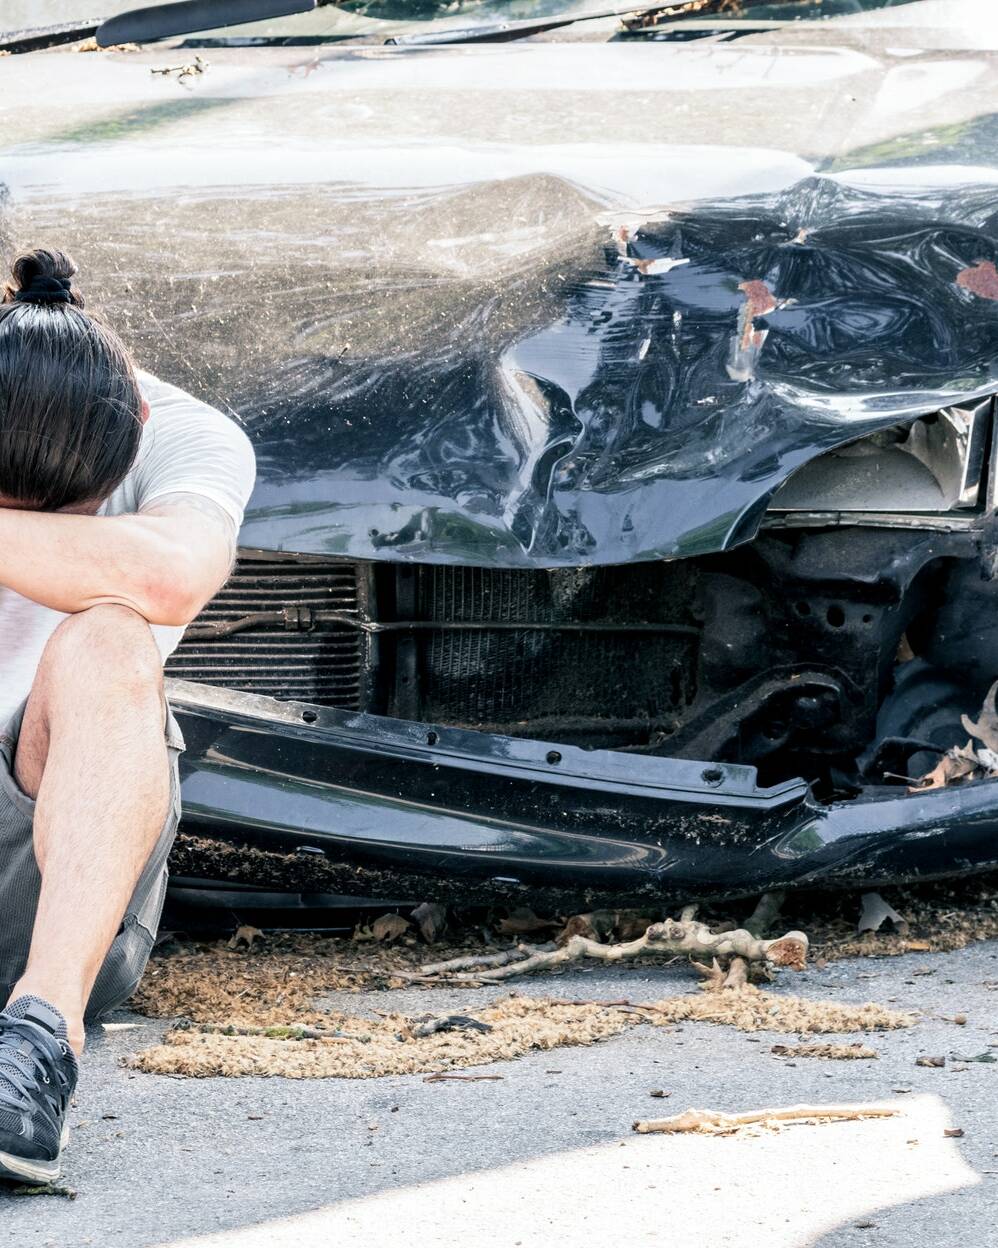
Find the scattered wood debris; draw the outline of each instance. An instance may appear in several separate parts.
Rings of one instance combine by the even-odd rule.
[[[103,52],[137,52],[141,50],[140,45],[133,43],[127,43],[111,45],[104,47],[98,44],[95,36],[79,41],[72,49],[78,53]]]
[[[629,1029],[634,1020],[614,1009],[512,997],[475,1012],[478,1029],[454,1028],[417,1036],[421,1024],[400,1014],[372,1019],[338,1013],[327,1015],[326,1029],[335,1032],[334,1044],[323,1038],[292,1041],[267,1035],[226,1034],[225,1029],[182,1028],[169,1031],[163,1042],[128,1059],[130,1067],[152,1073],[193,1076],[279,1075],[292,1078],[362,1078],[421,1073],[439,1074],[464,1067],[485,1065],[536,1050],[591,1044]]]
[[[331,956],[337,941],[299,936],[296,941],[277,937],[264,952],[238,953],[220,944],[159,955],[141,988],[136,1005],[149,1015],[185,1017],[160,1044],[137,1054],[129,1063],[139,1070],[174,1075],[283,1075],[296,1078],[364,1078],[403,1073],[438,1072],[511,1058],[531,1050],[593,1044],[643,1023],[666,1028],[687,1021],[731,1026],[740,1030],[798,1034],[837,1034],[911,1026],[914,1016],[871,1003],[857,1006],[772,993],[745,983],[736,990],[708,990],[647,1003],[624,1000],[560,1001],[511,996],[476,1010],[438,1020],[386,1012],[373,1019],[316,1007],[316,997],[344,983],[344,966]],[[390,957],[404,961],[414,955],[410,949],[375,947],[374,965],[381,965],[381,983],[397,978],[383,965]],[[350,986],[374,982],[356,971]]]
[[[900,1110],[890,1107],[867,1105],[799,1105],[788,1108],[766,1109],[729,1114],[710,1110],[691,1109],[669,1118],[634,1122],[633,1130],[639,1133],[693,1133],[713,1135],[730,1135],[749,1127],[777,1129],[783,1124],[804,1122],[812,1124],[894,1117],[899,1115]]]
[[[151,74],[169,77],[176,76],[177,83],[185,83],[188,79],[204,74],[211,64],[196,54],[192,62],[178,65],[150,69]]]
[[[589,958],[610,962],[629,960],[649,953],[677,955],[724,957],[747,962],[756,961],[802,970],[805,963],[809,939],[801,932],[794,931],[772,940],[760,939],[744,928],[714,933],[707,924],[694,919],[695,907],[687,907],[679,920],[667,919],[647,926],[643,935],[631,941],[608,945],[588,936],[573,934],[559,947],[550,950],[521,945],[522,959],[482,969],[481,959],[476,959],[471,977],[478,982],[498,982],[512,977]],[[450,974],[459,980],[468,974],[458,961],[451,963]],[[745,978],[744,968],[737,973],[740,982]],[[576,916],[570,924],[592,916]]]
[[[876,933],[856,934],[856,898],[847,893],[790,894],[785,922],[806,927],[811,941],[810,954],[819,966],[822,962],[850,958],[890,957],[908,953],[949,952],[979,941],[998,938],[998,873],[989,873],[890,889],[890,903],[907,925],[907,933],[882,929]]]
[[[809,1057],[833,1060],[864,1060],[875,1059],[879,1056],[874,1049],[862,1044],[843,1044],[816,1043],[794,1045],[774,1044],[770,1050],[774,1055],[785,1058]]]
[[[438,1073],[425,1077],[423,1082],[428,1084],[444,1082],[471,1082],[494,1081],[502,1081],[505,1076],[497,1075],[463,1075]]]

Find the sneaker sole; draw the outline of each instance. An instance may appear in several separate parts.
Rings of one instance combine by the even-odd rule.
[[[0,1178],[19,1180],[27,1180],[42,1183],[52,1182],[61,1176],[61,1157],[49,1162],[26,1159],[0,1150]],[[68,1144],[69,1132],[68,1123],[63,1128],[60,1144],[60,1152]]]

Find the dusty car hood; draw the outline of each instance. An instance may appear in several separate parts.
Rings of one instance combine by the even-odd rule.
[[[0,211],[7,246],[50,240],[76,253],[86,286],[149,368],[234,412],[258,449],[259,479],[241,540],[250,546],[381,559],[519,567],[607,563],[709,552],[752,536],[769,495],[803,461],[865,432],[993,389],[998,351],[998,56],[985,31],[834,23],[726,44],[509,45],[484,48],[211,50],[203,75],[150,73],[189,61],[191,52],[37,53],[0,60]]]

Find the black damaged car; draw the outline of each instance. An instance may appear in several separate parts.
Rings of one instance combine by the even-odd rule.
[[[998,716],[986,694],[998,674],[995,395],[998,379],[998,32],[988,0],[790,3],[623,5],[494,3],[460,5],[345,3],[236,27],[247,7],[219,5],[230,25],[132,46],[125,18],[102,39],[95,22],[8,32],[0,69],[0,218],[5,244],[55,237],[85,264],[104,309],[146,367],[230,412],[254,439],[260,471],[231,581],[193,624],[169,664],[169,691],[188,741],[182,765],[185,830],[242,844],[319,851],[340,891],[429,896],[583,892],[596,899],[732,896],[803,883],[873,884],[998,866]]]

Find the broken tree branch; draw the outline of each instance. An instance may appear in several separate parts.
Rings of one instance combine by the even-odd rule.
[[[693,908],[687,908],[679,920],[669,919],[650,925],[643,936],[632,941],[607,946],[583,936],[574,936],[560,948],[545,950],[520,946],[529,955],[514,962],[464,975],[457,973],[453,979],[473,979],[486,983],[497,982],[519,975],[589,958],[612,962],[632,959],[646,953],[691,955],[759,961],[800,970],[805,964],[808,946],[807,936],[800,932],[790,932],[775,940],[760,939],[743,929],[719,933],[712,932],[707,925],[693,919]]]
[[[820,1123],[894,1117],[900,1112],[896,1109],[880,1106],[848,1105],[798,1105],[780,1109],[765,1109],[729,1114],[716,1111],[691,1109],[669,1118],[639,1121],[633,1123],[633,1130],[639,1133],[684,1133],[729,1134],[749,1125],[785,1122],[807,1122]]]

